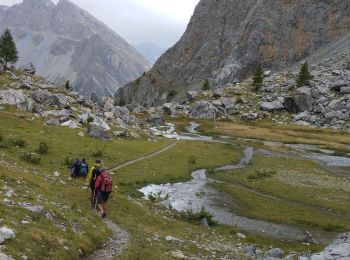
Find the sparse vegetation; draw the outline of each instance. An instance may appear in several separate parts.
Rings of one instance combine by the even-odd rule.
[[[15,146],[21,148],[25,147],[26,143],[26,141],[24,139],[20,138],[13,138],[12,140],[11,138],[11,143]]]
[[[307,62],[306,62],[301,66],[300,71],[298,75],[297,84],[298,87],[305,86],[309,86],[310,84],[310,80],[313,78],[310,72],[309,71],[309,67]]]
[[[189,155],[188,161],[188,165],[195,165],[196,163],[196,159],[192,154],[190,157]]]
[[[25,152],[21,154],[21,158],[26,161],[33,164],[39,164],[41,160],[41,157],[37,154],[33,152]]]
[[[199,224],[202,219],[205,218],[207,219],[209,226],[212,226],[217,225],[217,222],[214,220],[213,215],[206,211],[206,210],[203,206],[200,212],[195,212],[191,209],[189,209],[185,211],[179,213],[180,218],[192,223],[196,223]]]
[[[257,169],[254,174],[248,176],[247,179],[253,180],[257,180],[269,178],[274,176],[275,174],[276,176],[276,172],[275,170],[267,169]]]
[[[47,154],[49,150],[49,146],[47,142],[46,141],[42,141],[38,146],[37,152],[41,154]]]
[[[97,146],[95,150],[91,153],[93,157],[98,158],[102,158],[104,156],[106,148],[106,145],[105,145],[101,147]]]

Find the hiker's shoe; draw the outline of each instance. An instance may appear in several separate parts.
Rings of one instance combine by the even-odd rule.
[[[102,213],[101,216],[103,219],[106,218],[106,213]]]

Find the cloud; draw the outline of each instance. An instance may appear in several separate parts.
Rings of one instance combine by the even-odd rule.
[[[192,14],[195,6],[200,0],[70,0],[90,13],[110,27],[130,43],[137,43],[149,41],[154,43],[162,47],[170,47],[181,37]],[[10,5],[22,2],[22,0],[0,0],[0,4]],[[53,1],[57,4],[58,0]]]

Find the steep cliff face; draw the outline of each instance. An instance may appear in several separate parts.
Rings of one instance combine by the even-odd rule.
[[[129,103],[134,102],[146,106],[156,105],[164,102],[165,92],[172,91],[180,96],[187,90],[191,89],[198,90],[205,80],[209,80],[212,86],[220,86],[230,82],[241,80],[252,74],[259,62],[265,69],[281,69],[301,60],[320,48],[350,32],[350,5],[349,1],[337,0],[332,1],[326,0],[296,0],[292,1],[286,0],[250,0],[246,1],[234,0],[201,0],[197,7],[185,33],[178,43],[164,54],[156,63],[150,72],[133,82],[118,90],[115,97],[117,103]]]
[[[58,84],[70,80],[81,94],[88,95],[95,93],[102,95],[113,95],[116,89],[141,75],[148,67],[148,63],[143,56],[118,35],[85,11],[67,0],[60,0],[57,5],[48,0],[24,0],[23,3],[9,7],[0,7],[0,32],[9,27],[14,36],[19,52],[20,59],[17,65],[19,66],[32,62],[37,69],[37,73]]]

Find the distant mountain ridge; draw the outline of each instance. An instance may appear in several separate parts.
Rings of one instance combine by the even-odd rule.
[[[154,64],[158,59],[166,50],[166,48],[162,48],[151,42],[141,42],[143,43],[134,44],[135,48],[152,64]]]
[[[149,62],[133,47],[108,27],[88,13],[68,0],[60,0],[56,5],[49,0],[24,0],[23,3],[8,7],[1,6],[0,11],[0,31],[9,28],[12,32],[19,50],[20,59],[16,66],[23,65],[32,62],[37,69],[38,74],[53,82],[61,84],[69,79],[80,93],[87,96],[93,93],[103,96],[112,95],[117,88],[136,78],[149,68]]]
[[[350,33],[350,2],[341,0],[328,1],[302,0],[289,1],[261,0],[223,0],[219,1],[201,0],[197,6],[185,33],[176,45],[168,50],[156,63],[146,75],[118,90],[115,96],[116,103],[121,104],[136,103],[147,107],[154,106],[167,102],[169,94],[177,94],[177,99],[181,99],[188,90],[200,90],[204,83],[207,79],[212,87],[220,87],[230,83],[240,81],[251,75],[260,63],[265,69],[278,70],[294,65],[324,46]]]

